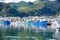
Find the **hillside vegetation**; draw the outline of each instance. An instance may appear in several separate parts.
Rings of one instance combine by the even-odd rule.
[[[60,3],[56,2],[44,2],[40,1],[30,2],[26,2],[22,1],[18,3],[0,3],[0,16],[5,16],[3,17],[12,16],[17,16],[22,17],[35,16],[54,16],[58,13],[60,13]]]

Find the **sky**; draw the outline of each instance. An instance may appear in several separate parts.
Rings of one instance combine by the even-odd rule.
[[[34,2],[36,0],[0,0],[0,2],[5,2],[6,3],[13,2],[17,3],[21,1],[30,2]],[[51,1],[56,1],[54,0],[48,0]]]
[[[6,2],[7,3],[12,2],[16,2],[16,3],[21,1],[30,2],[28,1],[33,2],[36,0],[0,0],[0,2]]]
[[[57,1],[55,0],[48,0],[51,1]]]

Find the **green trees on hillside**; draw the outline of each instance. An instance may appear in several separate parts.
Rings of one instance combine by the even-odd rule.
[[[49,3],[47,2],[47,3],[45,3],[41,1],[38,1],[38,0],[34,1],[34,2],[24,2],[24,1],[22,1],[18,3],[9,3],[7,4],[7,3],[0,3],[0,16],[4,16],[5,17],[5,16],[19,16],[19,17],[21,16],[24,17],[24,16],[40,16],[40,15],[45,15],[46,13],[49,13],[47,15],[51,15],[53,13],[53,14],[55,14],[55,11],[54,11],[57,8],[55,7],[55,2],[49,2]],[[58,6],[58,10],[56,10],[60,12],[59,10],[59,6]],[[54,6],[51,5],[52,3],[54,4]],[[52,13],[49,12],[50,10]],[[58,3],[56,5],[58,5]],[[48,4],[48,5],[47,4]],[[47,8],[47,9],[46,9]],[[46,10],[46,11],[45,10]],[[47,11],[48,10],[48,11]]]
[[[43,2],[34,2],[33,5],[25,6],[19,7],[18,10],[20,12],[24,12],[28,13],[30,11],[42,9],[45,5]]]

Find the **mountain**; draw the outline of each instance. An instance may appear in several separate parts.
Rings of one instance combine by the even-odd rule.
[[[17,16],[22,17],[35,16],[55,16],[59,11],[60,13],[60,4],[59,6],[60,2],[59,4],[58,1],[52,2],[53,1],[49,2],[51,1],[47,2],[38,1],[32,2],[26,2],[22,1],[18,3],[0,3],[0,16]]]

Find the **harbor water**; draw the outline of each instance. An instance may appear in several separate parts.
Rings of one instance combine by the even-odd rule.
[[[13,20],[12,21],[8,20],[9,21],[5,20],[0,21],[0,40],[60,40],[59,37],[60,33],[59,35],[59,31],[55,31],[60,27],[57,26],[56,28],[56,25],[52,27],[51,28],[51,24],[48,24],[47,26],[48,20],[42,19],[43,20],[36,19],[38,20],[34,20],[30,21],[32,20],[26,20],[26,22],[24,18],[24,20],[20,19],[22,20],[18,19],[21,21],[17,21]],[[56,23],[54,21],[51,23]],[[54,18],[54,20],[55,20],[55,19]]]

